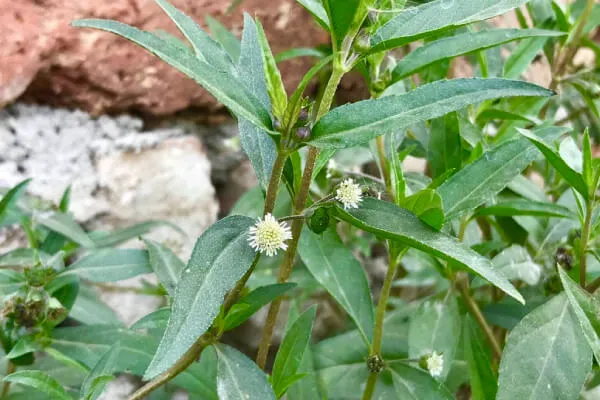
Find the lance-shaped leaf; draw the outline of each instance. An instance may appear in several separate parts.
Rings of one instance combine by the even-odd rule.
[[[233,61],[237,63],[240,57],[241,48],[240,41],[235,35],[217,20],[213,18],[209,15],[206,15],[206,22],[209,29],[213,37],[229,54]]]
[[[345,210],[337,205],[335,211],[339,218],[361,229],[375,234],[380,237],[397,241],[448,261],[456,263],[478,274],[520,302],[525,302],[520,294],[507,279],[492,268],[489,260],[483,257],[451,236],[434,230],[413,214],[392,204],[373,198],[364,198],[358,209]]]
[[[473,400],[480,400],[495,399],[497,388],[497,377],[492,367],[493,363],[491,353],[482,332],[473,318],[467,315],[464,322],[463,337],[465,359],[467,360],[469,376]]]
[[[537,29],[499,29],[495,30],[474,32],[469,32],[452,36],[427,43],[411,52],[400,60],[392,72],[392,82],[400,80],[425,68],[437,62],[451,58],[483,50],[516,40],[531,37],[547,37],[564,35],[566,33],[556,31]]]
[[[554,92],[526,82],[500,79],[474,79],[455,79],[427,84],[407,93],[362,101],[335,108],[324,116],[314,127],[311,144],[320,148],[344,148],[359,145],[387,132],[394,131],[411,126],[415,123],[439,117],[472,104],[491,99],[518,96],[552,96]]]
[[[324,29],[328,30],[330,29],[329,24],[329,20],[327,12],[323,5],[323,0],[297,0],[308,12],[312,14],[315,19]]]
[[[64,388],[53,378],[41,371],[31,370],[21,370],[23,371],[18,371],[4,377],[2,381],[21,385],[28,386],[47,395],[47,399],[60,400],[72,400],[72,398]]]
[[[564,288],[566,295],[588,343],[593,352],[595,359],[600,363],[600,339],[597,332],[600,332],[600,305],[597,298],[595,298],[576,284],[567,274],[561,266],[558,266],[559,275]]]
[[[218,361],[217,366],[217,388],[219,399],[226,400],[247,400],[252,399],[271,400],[275,400],[275,396],[267,377],[261,369],[246,356],[230,346],[219,344],[214,346],[217,356]]]
[[[185,232],[174,224],[164,221],[156,220],[158,221],[147,221],[114,231],[109,233],[99,232],[91,232],[90,235],[97,247],[113,247],[118,245],[131,239],[137,238],[147,233],[156,228],[163,227],[168,227],[179,233],[180,235],[185,236]]]
[[[361,0],[322,0],[330,21],[332,39],[337,49],[341,49],[343,42],[347,35],[351,36],[357,32],[367,13],[367,1]]]
[[[496,400],[533,399],[577,399],[591,369],[592,354],[578,321],[565,295],[558,295],[526,315],[509,334],[499,369],[499,384]]]
[[[269,112],[243,83],[229,73],[216,69],[208,63],[196,57],[191,51],[187,51],[175,46],[155,35],[115,21],[97,19],[75,20],[72,26],[81,27],[95,28],[117,34],[136,43],[195,80],[207,90],[236,115],[246,118],[254,124],[264,129],[269,129],[271,122]]]
[[[247,241],[249,228],[255,223],[253,219],[241,216],[230,216],[216,223],[203,233],[198,240],[187,266],[182,275],[176,290],[168,325],[155,356],[145,374],[146,379],[151,379],[166,370],[178,360],[211,325],[219,311],[225,295],[248,270],[253,261],[255,254]]]
[[[315,278],[341,306],[348,314],[357,326],[366,343],[370,343],[373,333],[374,319],[373,306],[368,283],[364,270],[352,253],[343,243],[335,231],[330,229],[319,235],[305,228],[300,238],[298,249],[301,259]]]
[[[484,20],[502,14],[527,2],[529,0],[462,0],[458,1],[436,0],[415,7],[409,8],[389,21],[376,32],[371,41],[374,51],[381,51],[397,47],[434,33],[444,30],[454,28],[474,22]]]
[[[388,366],[387,370],[391,372],[394,389],[394,394],[396,399],[409,400],[420,400],[424,399],[431,400],[451,400],[455,398],[444,385],[437,381],[426,372],[412,367],[401,362],[393,362]]]
[[[12,188],[5,194],[4,194],[0,200],[0,226],[2,226],[7,215],[9,209],[25,192],[27,185],[30,183],[31,179],[27,179],[18,184]]]
[[[149,261],[148,254],[145,250],[131,249],[103,249],[98,251],[93,252],[74,263],[62,272],[61,275],[68,275],[75,274],[90,281],[97,282],[111,282],[126,279],[140,275],[153,272]]]
[[[37,222],[54,232],[58,233],[80,245],[87,248],[94,248],[96,245],[81,227],[69,214],[57,212],[46,212],[35,215],[35,218]]]
[[[463,168],[452,176],[438,188],[438,193],[442,198],[446,220],[449,220],[468,210],[474,209],[485,202],[505,187],[516,177],[532,162],[538,157],[539,153],[533,145],[524,138],[517,139],[505,142],[486,152],[476,160]],[[555,138],[569,130],[568,128],[556,127],[545,127],[535,130],[537,134],[546,138]]]
[[[118,342],[104,353],[97,363],[90,371],[81,385],[80,393],[80,397],[85,400],[94,400],[98,398],[102,392],[107,382],[114,378],[113,373],[118,362],[119,350],[119,344]]]
[[[258,34],[258,39],[262,53],[264,73],[263,74],[266,84],[267,89],[272,105],[273,115],[281,120],[284,116],[287,105],[287,94],[284,87],[280,72],[278,68],[267,39],[263,27],[257,19],[256,26]]]
[[[185,268],[185,264],[167,247],[158,243],[148,239],[144,239],[144,242],[148,251],[149,263],[152,269],[170,296],[175,296],[175,292],[181,272]]]
[[[577,219],[577,214],[572,211],[568,208],[554,203],[529,200],[527,199],[516,199],[501,202],[484,208],[479,209],[476,213],[477,216],[489,215],[510,217],[515,216],[526,216],[549,217]]]

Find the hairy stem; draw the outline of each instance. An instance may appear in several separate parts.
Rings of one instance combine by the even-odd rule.
[[[266,321],[264,326],[258,351],[256,361],[261,370],[265,368],[268,354],[282,299],[278,298],[270,304]],[[301,214],[305,208],[313,173],[319,150],[313,147],[309,147],[306,163],[301,182],[300,188],[297,193],[295,198],[293,214],[296,215]],[[280,283],[286,282],[289,278],[291,274],[304,221],[300,219],[297,219],[292,222],[292,237],[279,270],[278,281]],[[328,112],[333,102],[336,91],[340,81],[345,71],[338,64],[334,62],[334,67],[320,102],[317,113],[317,121]]]
[[[169,369],[155,378],[148,382],[129,397],[128,400],[141,400],[155,390],[168,382],[187,369],[192,363],[198,359],[205,348],[219,339],[222,333],[211,329],[200,336],[185,354]],[[280,151],[274,163],[265,199],[264,211],[263,214],[271,213],[274,208],[278,190],[283,170],[288,154],[284,151]],[[237,300],[260,259],[260,254],[257,254],[251,266],[242,278],[238,281],[233,289],[229,292],[224,301],[223,306],[224,312],[227,312]]]
[[[586,213],[583,227],[582,234],[580,241],[580,286],[584,288],[586,283],[587,261],[587,248],[590,236],[591,225],[593,210],[593,200],[591,197],[586,203]]]

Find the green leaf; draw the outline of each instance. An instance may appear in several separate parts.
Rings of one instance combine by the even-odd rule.
[[[488,215],[509,217],[516,216],[526,216],[549,217],[577,219],[578,215],[568,208],[554,203],[536,201],[524,199],[516,199],[514,200],[507,200],[478,210],[474,215],[481,216]]]
[[[286,382],[292,377],[297,375],[301,362],[310,340],[312,328],[316,314],[316,306],[313,306],[300,315],[291,326],[287,330],[275,358],[271,380],[277,398],[281,398],[285,393],[289,386]]]
[[[275,400],[275,396],[264,372],[257,367],[253,362],[244,355],[235,349],[226,345],[218,344],[214,346],[217,355],[218,362],[217,369],[217,384],[219,399],[236,400],[261,399],[262,400]]]
[[[85,248],[91,248],[96,247],[96,243],[90,239],[90,238],[77,222],[68,214],[57,212],[46,212],[44,213],[36,214],[35,219],[39,224],[44,226],[52,231],[62,235]]]
[[[589,346],[565,295],[558,295],[526,315],[508,336],[503,357],[500,364],[497,400],[532,399],[577,399],[582,389],[591,367],[592,356]]]
[[[320,50],[316,48],[293,48],[291,49],[282,51],[278,53],[274,56],[277,63],[279,63],[290,60],[295,58],[304,57],[315,57],[321,59],[327,56],[327,52]]]
[[[181,273],[185,267],[185,264],[167,247],[148,239],[144,239],[144,242],[148,251],[149,261],[150,266],[167,292],[171,297],[175,297],[175,291]]]
[[[343,41],[349,37],[353,37],[360,27],[367,13],[367,2],[363,0],[322,0],[330,22],[332,40],[334,43],[334,49],[342,50]]]
[[[443,225],[444,221],[444,216],[442,204],[442,199],[436,191],[431,189],[424,189],[406,198],[400,205],[415,214],[425,223],[437,231],[439,231]]]
[[[547,37],[564,35],[565,33],[556,31],[537,29],[498,29],[494,30],[475,32],[468,32],[444,38],[427,43],[411,52],[400,60],[392,72],[392,82],[395,82],[420,71],[437,62],[483,50],[516,40],[531,37]]]
[[[446,220],[450,220],[468,210],[472,210],[487,201],[501,190],[515,178],[532,162],[537,158],[539,153],[533,145],[523,138],[517,139],[505,142],[486,152],[478,159],[463,168],[438,187],[438,192],[442,198]],[[537,134],[545,138],[555,138],[567,131],[569,128],[553,127],[545,127],[535,130]]]
[[[460,170],[462,159],[462,149],[459,120],[457,112],[452,112],[443,117],[438,118],[432,121],[428,152],[428,156],[429,166],[431,170],[431,178],[436,179],[451,169]]]
[[[257,312],[261,308],[282,295],[296,286],[296,283],[283,283],[259,287],[247,295],[243,297],[231,307],[224,319],[224,329],[225,331],[233,329],[240,325]]]
[[[517,245],[513,245],[498,253],[492,260],[492,264],[494,268],[508,279],[513,280],[518,279],[530,285],[535,285],[539,283],[542,272],[542,267],[534,262],[526,249]]]
[[[247,241],[249,228],[256,223],[253,219],[241,216],[229,216],[214,224],[201,235],[196,244],[194,250],[177,288],[168,325],[155,356],[145,374],[145,379],[151,379],[171,367],[211,325],[219,311],[225,295],[245,273],[250,267],[255,257],[255,253]]]
[[[195,80],[235,114],[247,119],[259,127],[267,130],[271,125],[271,119],[268,111],[260,102],[239,80],[233,77],[230,73],[217,70],[209,63],[197,58],[192,54],[174,46],[152,34],[115,21],[94,19],[73,21],[72,25],[78,27],[96,28],[117,34],[136,43]]]
[[[97,324],[101,324],[121,326],[122,324],[112,309],[100,300],[97,293],[91,288],[85,285],[80,285],[79,288],[78,295],[69,313],[69,317],[84,324],[90,325]]]
[[[268,93],[271,100],[273,115],[281,121],[284,117],[287,105],[287,94],[284,87],[280,72],[278,68],[262,26],[258,20],[256,22],[256,26],[258,33],[258,40],[262,49],[262,53],[264,72],[264,76]]]
[[[493,360],[485,339],[481,330],[471,316],[467,315],[465,319],[463,334],[463,345],[465,357],[468,365],[469,378],[473,400],[480,400],[495,399],[497,390],[497,377],[492,368]]]
[[[372,198],[365,198],[358,209],[344,210],[338,206],[334,209],[339,218],[355,226],[384,238],[397,241],[448,261],[456,263],[475,272],[514,298],[523,303],[523,298],[507,279],[492,269],[489,261],[465,245],[459,242],[454,238],[441,232],[437,232],[422,222],[413,214],[392,204]]]
[[[585,198],[587,199],[589,195],[587,186],[581,174],[570,167],[564,159],[555,151],[548,146],[543,140],[533,133],[519,128],[519,132],[530,140],[542,153],[546,159],[569,184]]]
[[[51,348],[70,358],[79,362],[91,369],[97,364],[100,359],[115,343],[119,342],[119,352],[113,373],[129,373],[141,376],[150,362],[157,348],[159,341],[157,337],[109,325],[92,325],[90,326],[67,327],[55,329],[52,334]],[[191,394],[196,394],[200,398],[208,400],[218,400],[215,383],[216,379],[216,361],[213,352],[208,349],[203,352],[199,361],[192,364],[171,381],[174,385],[185,389]]]
[[[500,15],[527,2],[529,0],[464,0],[458,1],[436,0],[414,7],[410,8],[396,16],[384,25],[376,32],[371,41],[374,51],[381,51],[401,46],[434,33],[454,28]]]
[[[388,131],[409,127],[415,123],[439,117],[472,104],[491,99],[516,96],[551,96],[554,92],[529,83],[494,78],[490,79],[456,79],[436,82],[424,85],[408,93],[361,101],[335,108],[324,116],[314,127],[311,144],[320,148],[343,148],[355,146],[366,142]]]
[[[64,388],[53,378],[41,371],[29,370],[20,370],[2,378],[3,381],[31,387],[49,396],[50,399],[55,400],[72,400],[72,398]]]
[[[600,362],[600,340],[597,332],[600,332],[600,305],[597,299],[585,291],[570,278],[559,264],[558,269],[559,275],[568,300],[577,319],[584,335],[592,351],[597,362]]]
[[[155,0],[157,4],[161,7],[178,28],[182,32],[194,49],[196,57],[217,69],[231,74],[235,74],[235,68],[232,60],[227,52],[216,42],[190,17],[173,6],[165,0]]]
[[[412,367],[401,362],[391,362],[386,370],[391,372],[394,388],[395,398],[405,400],[451,400],[455,398],[444,385],[438,382],[427,373],[421,370]]]
[[[6,356],[7,359],[14,359],[22,356],[26,354],[38,351],[43,349],[44,345],[38,336],[34,334],[31,334],[21,337]]]
[[[323,5],[323,0],[296,0],[311,14],[312,14],[316,21],[325,29],[330,31],[328,14]]]
[[[25,192],[27,185],[30,183],[31,179],[26,179],[15,186],[8,191],[3,196],[0,200],[0,228],[4,224],[9,208],[13,206],[16,202]]]
[[[251,163],[261,186],[265,190],[267,189],[275,160],[277,156],[277,149],[275,143],[265,130],[260,129],[245,119],[240,118],[238,121],[238,128],[241,144]]]
[[[522,75],[527,69],[535,58],[543,48],[548,40],[548,37],[535,37],[522,41],[512,52],[504,64],[503,77],[510,79],[516,79]]]
[[[0,295],[5,296],[13,293],[26,284],[26,280],[23,274],[9,269],[0,269]]]
[[[137,238],[147,233],[156,228],[165,227],[166,225],[185,237],[185,232],[175,225],[166,221],[146,221],[141,223],[137,224],[121,229],[109,233],[97,232],[93,232],[91,236],[97,247],[113,247],[118,245],[131,239]]]
[[[583,146],[582,169],[582,175],[586,184],[588,188],[589,193],[595,193],[597,185],[597,179],[594,179],[594,168],[593,163],[592,148],[589,133],[589,129],[586,128],[583,137]]]
[[[18,248],[7,252],[0,255],[0,268],[13,267],[29,267],[35,265],[39,261],[38,250],[31,248]]]
[[[135,249],[103,249],[93,252],[79,260],[64,270],[60,275],[68,275],[75,274],[87,280],[94,282],[112,282],[130,278],[143,274],[152,273],[147,251]]]
[[[227,52],[235,63],[237,63],[240,57],[240,53],[241,49],[240,40],[229,30],[222,24],[217,20],[213,18],[209,15],[206,15],[206,22],[211,33],[213,37]]]
[[[166,328],[170,315],[171,311],[169,307],[163,307],[148,314],[144,316],[134,323],[130,328],[131,330],[150,329],[160,329],[164,330]]]
[[[370,343],[373,333],[374,320],[373,305],[366,275],[362,266],[356,259],[351,252],[342,242],[336,232],[332,229],[327,230],[321,235],[316,234],[305,227],[299,241],[298,251],[303,262],[314,277],[340,305],[355,323],[366,343]]]
[[[80,397],[85,400],[95,400],[101,395],[107,382],[115,377],[112,376],[118,361],[120,343],[118,342],[104,353],[85,378],[81,386],[80,393]]]
[[[418,310],[411,320],[409,332],[409,356],[413,359],[417,359],[435,352],[443,355],[444,364],[440,379],[442,382],[447,377],[457,348],[461,330],[461,321],[456,300],[450,293],[443,301],[429,301],[422,303]]]

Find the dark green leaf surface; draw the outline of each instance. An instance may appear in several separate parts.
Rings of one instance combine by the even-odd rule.
[[[391,362],[387,370],[391,371],[394,388],[395,398],[405,400],[452,400],[454,398],[448,389],[425,372],[400,362]]]
[[[71,400],[73,399],[68,393],[57,381],[41,371],[29,370],[21,370],[23,371],[18,371],[6,376],[2,380],[2,381],[31,387],[47,395],[49,399],[56,400]]]
[[[315,278],[341,306],[354,321],[366,342],[370,342],[373,334],[374,317],[372,300],[366,275],[362,266],[356,259],[351,252],[343,243],[335,231],[330,229],[319,235],[305,228],[300,238],[298,249],[301,259]]]
[[[95,251],[79,260],[67,268],[61,275],[66,275],[75,274],[87,280],[94,282],[112,282],[130,278],[143,274],[152,273],[147,251],[135,249],[103,249]]]
[[[488,200],[500,191],[516,177],[532,162],[538,157],[539,153],[533,145],[523,138],[517,139],[505,142],[486,152],[482,156],[453,175],[438,188],[438,192],[442,198],[446,220],[449,220],[468,210],[474,209]],[[554,127],[545,127],[535,131],[537,134],[545,138],[555,138],[568,131],[568,128]]]
[[[577,399],[581,391],[592,365],[592,354],[578,321],[565,295],[559,295],[540,306],[525,316],[508,336],[500,366],[497,400],[534,399]]]
[[[455,79],[427,84],[405,94],[391,96],[361,101],[335,108],[324,116],[314,127],[311,144],[320,148],[344,148],[359,145],[387,132],[402,129],[419,122],[439,117],[453,111],[460,110],[468,105],[491,99],[518,96],[552,96],[553,92],[530,83],[493,78],[489,79],[471,78],[473,79]]]
[[[232,347],[222,344],[214,345],[218,360],[217,367],[217,387],[219,399],[224,400],[247,400],[252,399],[271,400],[275,400],[275,396],[266,376],[262,370],[247,357]]]
[[[366,1],[362,0],[322,0],[328,16],[331,28],[331,35],[337,49],[341,49],[342,43],[347,35],[351,35],[358,30],[363,19],[367,12]]]
[[[451,262],[455,262],[481,276],[520,302],[524,302],[523,298],[507,279],[492,269],[489,261],[451,236],[436,231],[422,222],[413,214],[392,204],[372,198],[365,198],[358,209],[344,210],[340,207],[336,207],[336,212],[340,219],[344,220],[366,231],[371,232],[381,237],[400,242]]]
[[[117,34],[136,43],[195,80],[226,106],[235,114],[245,118],[261,128],[268,129],[271,125],[271,120],[269,112],[251,92],[238,80],[228,73],[216,69],[208,63],[197,58],[192,54],[174,46],[152,34],[115,21],[92,19],[74,21],[72,26],[81,27],[96,28]]]
[[[316,314],[316,306],[313,306],[300,315],[291,326],[287,330],[277,353],[274,363],[271,381],[277,398],[281,398],[289,386],[285,384],[291,378],[296,376],[311,337],[312,328]]]
[[[158,243],[148,239],[144,239],[144,242],[148,251],[149,261],[150,266],[169,295],[173,297],[175,296],[175,291],[181,273],[185,267],[185,264],[167,247]]]
[[[462,0],[458,1],[436,0],[418,6],[407,9],[381,27],[375,34],[371,40],[373,51],[381,51],[401,46],[412,41],[442,30],[454,28],[474,22],[484,20],[502,14],[527,2],[529,0]]]
[[[486,400],[495,398],[497,390],[497,376],[492,368],[493,362],[489,348],[481,330],[471,316],[467,315],[465,319],[463,333],[464,353],[468,366],[469,378],[473,400]]]
[[[428,157],[429,165],[433,179],[438,178],[446,172],[453,169],[457,170],[460,169],[462,160],[462,151],[460,129],[458,114],[456,112],[452,112],[443,117],[438,118],[432,121],[428,152]]]
[[[225,317],[224,322],[224,330],[230,330],[240,325],[257,312],[261,308],[282,295],[296,286],[296,283],[283,283],[259,287],[240,299],[237,303],[232,306]]]
[[[18,198],[24,194],[27,186],[30,183],[31,179],[27,179],[18,184],[14,187],[9,190],[6,194],[4,194],[0,200],[0,227],[2,226],[6,218],[7,213],[9,208],[18,200]]]
[[[175,363],[211,325],[219,311],[225,295],[245,273],[252,263],[255,255],[247,240],[249,228],[256,222],[251,218],[240,216],[231,216],[221,220],[207,229],[197,241],[194,250],[177,288],[167,328],[152,362],[146,371],[145,378],[150,379],[163,372]]]
[[[556,31],[537,29],[496,29],[496,30],[473,32],[469,32],[448,37],[427,43],[411,52],[400,60],[394,69],[392,75],[393,81],[397,81],[417,72],[418,72],[436,62],[482,50],[520,39],[539,36],[547,37],[564,35],[566,33]]]
[[[577,219],[577,214],[566,207],[554,203],[546,202],[541,202],[523,199],[518,199],[514,200],[503,201],[497,204],[482,208],[477,211],[476,215],[480,216],[484,215],[505,216],[526,216],[549,217]]]

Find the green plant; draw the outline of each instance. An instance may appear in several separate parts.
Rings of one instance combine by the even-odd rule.
[[[147,241],[150,257],[170,303],[126,329],[109,325],[68,327],[51,330],[46,342],[32,341],[37,348],[88,371],[81,387],[93,397],[115,373],[130,371],[147,381],[129,400],[166,395],[174,388],[185,388],[193,398],[210,399],[389,399],[449,399],[470,392],[473,399],[573,399],[597,385],[600,350],[597,289],[599,285],[597,192],[600,170],[586,126],[597,136],[597,69],[578,70],[572,59],[580,48],[599,49],[589,36],[600,21],[594,1],[577,1],[565,8],[551,0],[438,0],[407,5],[401,0],[298,0],[331,35],[331,49],[300,49],[273,56],[260,23],[246,14],[241,43],[214,20],[209,20],[213,37],[164,0],[156,0],[187,38],[185,42],[167,34],[145,32],[112,20],[79,20],[74,26],[103,29],[130,39],[197,81],[231,111],[238,121],[241,141],[261,184],[242,198],[231,215],[214,224],[199,238],[187,266],[159,245]],[[233,347],[220,343],[222,336],[268,304],[269,309],[255,363]],[[306,307],[323,289],[348,318],[344,332],[310,344],[315,307]],[[332,108],[341,77],[353,70],[362,74],[373,98]],[[318,60],[290,96],[285,90],[276,62],[297,56],[313,56]],[[69,398],[69,393],[40,370],[16,371],[3,379]],[[376,306],[362,262],[375,251],[384,252],[387,266]],[[541,51],[553,70],[551,90],[518,79]],[[269,376],[264,373],[283,294],[290,305],[287,327]],[[493,29],[485,20],[515,10],[522,29]],[[452,80],[454,58],[465,55],[478,78]],[[408,156],[426,160],[426,173],[406,172],[402,165]],[[323,81],[315,100],[304,94],[314,77]],[[367,162],[379,170],[378,177],[356,168]],[[502,47],[511,53],[505,60]]]

